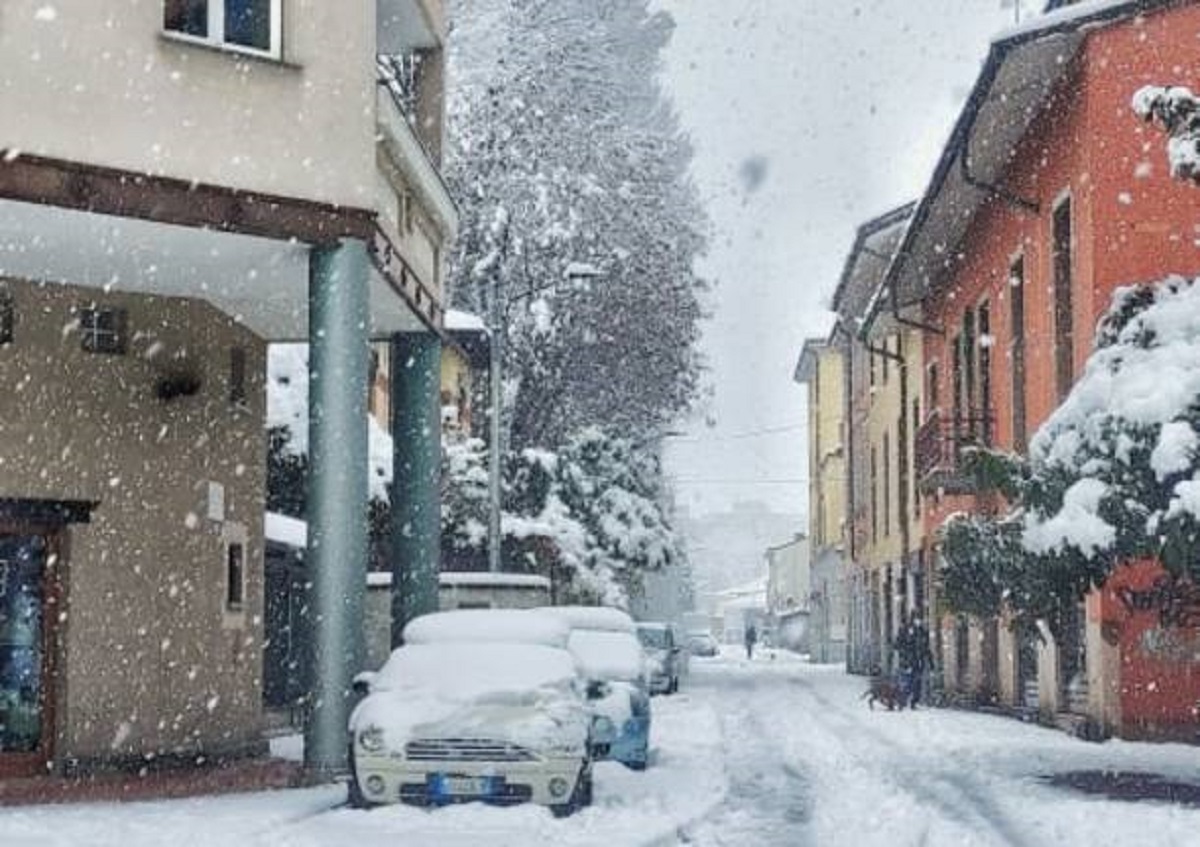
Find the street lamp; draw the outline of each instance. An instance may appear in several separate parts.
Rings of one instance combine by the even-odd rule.
[[[509,306],[561,285],[564,281],[572,284],[582,280],[598,278],[604,275],[601,269],[589,263],[571,262],[564,271],[563,279],[530,288],[510,297],[499,275],[494,275],[488,328],[491,335],[491,358],[489,371],[491,416],[490,425],[488,558],[489,572],[499,573],[503,570],[501,557],[502,537],[501,517],[502,513],[501,459],[502,449],[502,394],[503,360],[509,322]]]

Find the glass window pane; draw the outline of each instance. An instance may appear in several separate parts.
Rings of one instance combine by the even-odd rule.
[[[165,29],[199,37],[208,37],[208,0],[166,0],[165,4],[164,25]]]
[[[42,672],[43,654],[42,619],[42,573],[45,554],[44,540],[40,537],[9,536],[0,538],[0,752],[34,752],[40,747],[42,728]]]
[[[271,50],[271,12],[272,0],[225,0],[225,42],[267,51]]]

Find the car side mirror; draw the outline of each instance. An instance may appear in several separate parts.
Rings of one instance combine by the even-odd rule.
[[[352,690],[356,695],[365,696],[371,692],[371,688],[377,674],[371,671],[363,671],[356,675],[352,682]]]

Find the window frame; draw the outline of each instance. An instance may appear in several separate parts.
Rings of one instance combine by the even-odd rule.
[[[15,297],[11,291],[5,288],[0,288],[0,347],[8,346],[15,343],[16,309]]]
[[[220,50],[279,61],[283,61],[283,12],[284,0],[265,0],[269,5],[269,47],[265,49],[227,40],[225,6],[226,0],[202,0],[205,4],[207,34],[202,36],[169,27],[166,18],[168,0],[164,0],[163,9],[162,31],[169,38],[205,46]]]
[[[124,356],[128,350],[128,310],[124,307],[105,305],[93,303],[89,305],[78,307],[78,323],[81,340],[81,349],[87,353],[103,355]],[[101,329],[96,325],[104,315],[112,315],[115,319],[115,327],[111,329]],[[102,343],[102,339],[113,339],[112,347]],[[93,319],[93,324],[89,327],[89,316]]]

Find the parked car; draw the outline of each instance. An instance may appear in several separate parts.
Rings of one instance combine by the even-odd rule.
[[[650,693],[655,694],[669,694],[678,692],[681,678],[686,672],[686,655],[678,639],[675,628],[669,623],[637,623],[637,634],[646,654]]]
[[[503,806],[529,802],[549,806],[556,815],[567,815],[591,803],[593,747],[598,737],[585,701],[586,687],[573,656],[566,648],[569,631],[561,621],[524,612],[503,611],[438,613],[417,619],[405,629],[405,646],[394,651],[378,673],[359,674],[355,688],[366,695],[350,717],[351,803],[360,807],[399,802],[430,806],[476,801]],[[614,728],[609,723],[604,743],[611,743]]]
[[[720,645],[709,631],[705,631],[692,632],[687,635],[687,647],[692,656],[709,658],[718,656],[720,652]]]
[[[648,762],[651,709],[645,657],[636,634],[636,625],[626,613],[612,608],[572,606],[548,608],[543,611],[561,617],[571,628],[568,645],[589,685],[589,707],[594,715],[606,717],[616,728],[614,739],[599,756],[617,761],[634,770],[644,769]]]

